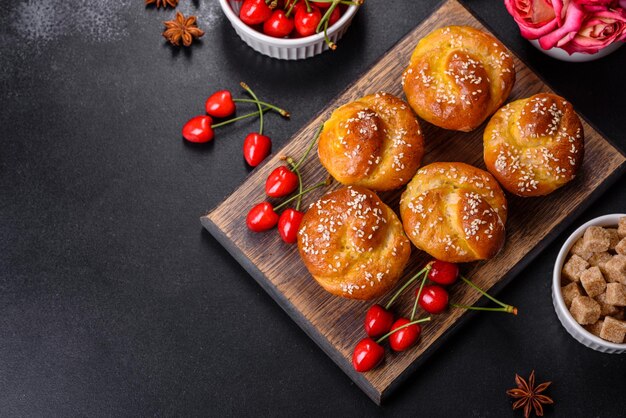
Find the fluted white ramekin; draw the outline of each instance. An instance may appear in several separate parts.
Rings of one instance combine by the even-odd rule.
[[[609,214],[590,220],[575,230],[565,242],[558,255],[555,264],[553,274],[552,297],[555,310],[560,321],[570,335],[572,335],[577,341],[590,348],[603,353],[622,353],[626,352],[626,343],[622,344],[618,344],[607,341],[591,333],[575,321],[564,302],[561,290],[561,273],[563,265],[568,254],[575,241],[581,237],[589,226],[593,226],[616,227],[620,217],[626,216],[626,214]]]
[[[255,50],[263,54],[274,58],[286,60],[295,60],[309,58],[318,54],[328,49],[323,33],[319,33],[314,35],[302,38],[276,38],[268,36],[248,26],[239,19],[239,11],[241,7],[242,1],[232,0],[219,0],[222,9],[235,30],[242,40]],[[328,29],[327,34],[330,40],[335,43],[343,36],[350,25],[355,14],[358,9],[358,6],[349,6],[346,11],[334,25]]]

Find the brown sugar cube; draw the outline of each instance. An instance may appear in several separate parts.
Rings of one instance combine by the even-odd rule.
[[[588,260],[594,253],[590,250],[585,247],[583,238],[579,238],[573,245],[570,251],[572,254],[576,254],[577,255],[585,260]]]
[[[565,286],[561,287],[562,295],[565,303],[568,308],[570,307],[572,302],[575,297],[582,296],[578,283],[573,282]]]
[[[608,260],[612,258],[611,254],[607,252],[602,252],[598,253],[594,253],[587,261],[592,266],[596,266],[600,267],[601,271],[604,267],[604,265]]]
[[[608,341],[620,344],[624,342],[624,339],[626,335],[626,323],[609,316],[604,319],[600,333],[600,337]]]
[[[606,287],[606,283],[600,270],[597,266],[595,267],[591,267],[581,273],[580,280],[581,283],[588,296],[593,298],[605,292]]]
[[[619,283],[608,283],[606,289],[606,303],[617,306],[626,306],[626,287]]]
[[[578,255],[574,254],[570,258],[564,265],[562,271],[563,276],[568,279],[572,281],[579,281],[581,273],[590,265],[585,260]]]
[[[604,264],[603,274],[608,282],[618,282],[626,285],[626,256],[619,254],[614,256]]]
[[[582,325],[593,324],[600,318],[601,309],[599,304],[592,298],[585,296],[577,296],[572,302],[570,309],[571,314],[578,323]]]
[[[599,252],[608,251],[610,244],[610,237],[608,232],[604,228],[597,226],[591,226],[586,229],[583,238],[585,248],[593,252]]]
[[[595,297],[595,299],[599,304],[601,308],[601,316],[614,316],[618,314],[622,309],[614,305],[607,303],[606,298],[606,292]]]
[[[609,236],[609,250],[615,250],[616,245],[619,243],[620,239],[616,228],[606,228],[605,230],[608,232]]]
[[[599,320],[593,324],[584,326],[589,332],[599,337],[602,327],[604,320],[600,319],[602,320]]]
[[[615,246],[614,249],[618,254],[622,255],[626,255],[626,238],[622,238]]]
[[[619,237],[622,238],[626,237],[626,217],[621,217],[618,222],[618,229],[617,227]]]

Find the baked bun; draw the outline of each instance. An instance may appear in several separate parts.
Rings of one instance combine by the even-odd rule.
[[[488,124],[484,133],[484,160],[487,168],[506,190],[519,196],[539,196],[548,194],[572,180],[582,164],[584,152],[583,125],[570,103],[557,95],[542,93],[510,103],[497,111]]]
[[[396,214],[371,191],[363,187],[353,186],[342,188],[327,194],[311,206],[304,216],[298,235],[298,246],[303,262],[316,281],[330,293],[348,298],[368,300],[382,295],[393,287],[401,276],[410,256],[410,243],[403,231],[402,226]]]
[[[505,225],[507,214],[505,197],[496,180],[487,172],[466,164],[457,162],[437,162],[421,168],[409,184],[400,201],[400,212],[406,233],[416,247],[427,252],[436,259],[456,263],[487,259],[496,255],[503,245],[505,238]]]
[[[416,117],[404,101],[390,94],[384,93],[372,94],[337,108],[325,123],[319,139],[318,152],[321,163],[336,180],[345,185],[357,185],[380,191],[395,189],[407,183],[415,173],[420,165],[424,150],[423,137]]]
[[[495,37],[482,31],[466,26],[449,26],[434,31],[420,40],[411,57],[409,65],[403,75],[404,92],[411,107],[422,119],[447,130],[470,131],[476,128],[501,106],[509,95],[515,80],[514,62],[507,50]]]

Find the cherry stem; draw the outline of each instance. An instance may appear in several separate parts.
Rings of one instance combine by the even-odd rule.
[[[324,25],[326,31],[330,17],[330,16],[339,3],[339,0],[333,0],[331,4],[326,12],[322,17],[316,28],[316,33],[319,33],[323,25]]]
[[[263,133],[263,127],[264,121],[261,105],[256,95],[248,85],[244,82],[240,82],[241,87],[249,93],[256,103],[260,113],[259,120],[260,118],[260,123],[259,134],[262,135]]]
[[[289,6],[289,1],[285,5],[290,7],[289,8],[285,15],[286,17],[290,17],[293,10],[298,0],[293,0]]]
[[[294,170],[298,178],[299,185],[298,186],[299,191],[298,192],[299,196],[297,201],[296,204],[296,210],[299,211],[300,209],[301,204],[302,200],[303,185],[301,175],[298,169],[296,167]]]
[[[428,273],[424,272],[422,281],[419,288],[414,304],[410,320],[413,320],[414,317],[416,312],[417,307],[423,288],[425,284]]]
[[[211,129],[212,127],[214,129],[243,119],[261,114],[271,109],[268,107],[264,107],[266,108],[261,109],[261,112],[258,111],[250,113],[240,116],[215,124],[211,125]]]
[[[346,0],[341,0],[337,2],[340,4],[347,5],[351,5],[358,6],[362,5],[364,1],[362,0],[356,0],[352,1]],[[315,0],[316,3],[331,3],[337,1],[335,0]]]
[[[431,321],[431,317],[425,317],[427,318],[422,318],[405,324],[389,332],[381,337],[375,342],[379,345],[383,340],[387,338],[396,332],[404,328],[417,324]]]
[[[262,101],[256,101],[252,99],[233,99],[233,102],[250,103],[260,103],[260,104],[278,112],[281,116],[288,118],[290,117],[290,113],[287,111],[272,104]]]
[[[462,309],[481,311],[502,312],[506,313],[510,313],[517,316],[518,311],[515,307],[507,305],[506,307],[496,308],[483,307],[471,306],[461,305],[450,303],[450,307],[451,306]]]
[[[318,129],[313,139],[309,144],[308,148],[300,159],[293,167],[294,170],[297,170],[304,161],[308,156],[314,145],[317,141],[322,131],[324,125],[322,124]]]
[[[398,290],[387,304],[386,303],[385,309],[390,309],[390,308],[394,302],[404,291],[408,286],[416,280],[419,276],[426,271],[429,271],[431,267],[430,264],[429,264],[413,276]]]
[[[308,0],[304,0],[305,6],[306,4],[307,13],[311,13],[312,10],[310,4]]]
[[[515,310],[517,313],[517,309],[511,306],[501,302],[495,298],[491,296],[476,285],[473,282],[461,275],[460,278],[466,283],[475,289],[483,295],[492,301],[504,308]]]
[[[297,194],[291,197],[280,204],[278,206],[274,207],[274,211],[275,211],[283,207],[292,201],[305,194],[309,193],[309,192],[321,187],[326,186],[330,184],[330,178],[329,178],[324,181],[317,184],[308,188]]]

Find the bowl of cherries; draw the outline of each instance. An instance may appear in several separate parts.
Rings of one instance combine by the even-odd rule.
[[[329,49],[335,49],[338,41],[345,33],[363,0],[219,0],[223,11],[237,33],[245,43],[260,53],[277,59],[292,60],[309,58]]]

